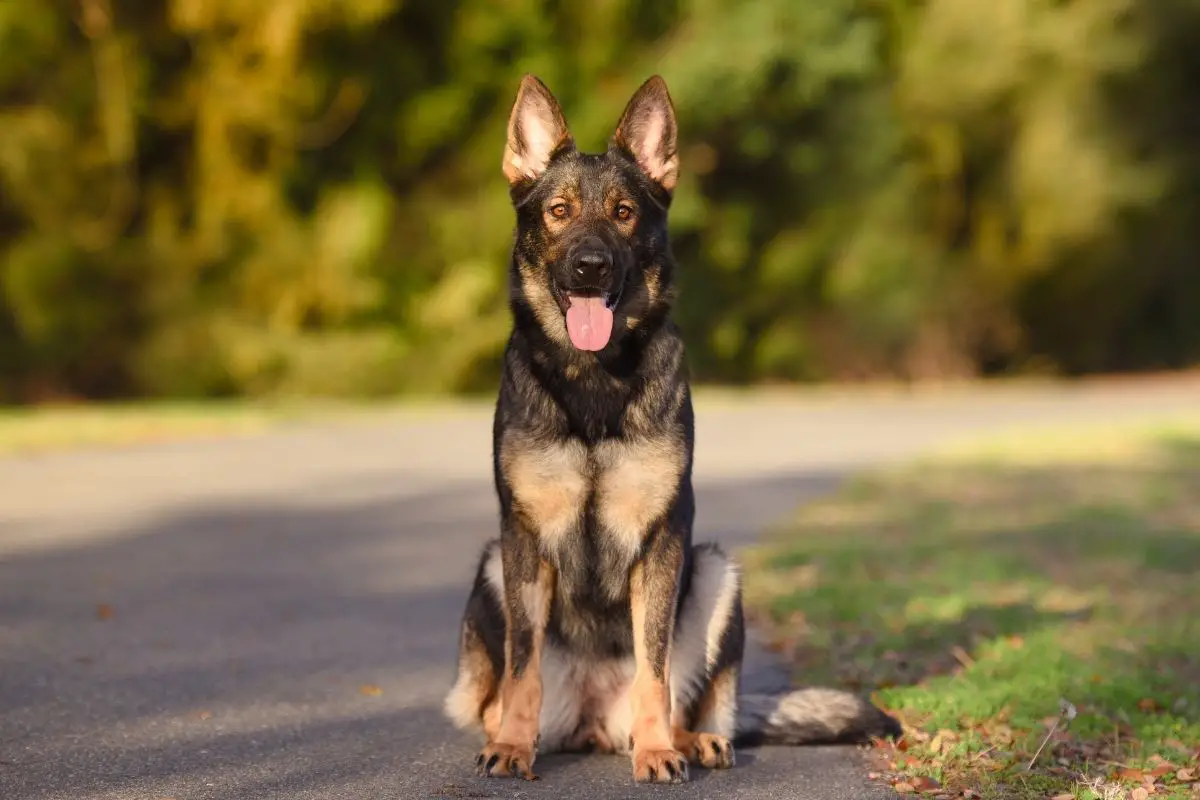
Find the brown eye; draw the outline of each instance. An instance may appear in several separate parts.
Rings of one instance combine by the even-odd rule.
[[[549,210],[551,216],[558,219],[562,219],[566,217],[568,213],[568,208],[566,203],[559,202],[552,205]]]
[[[633,208],[627,204],[622,203],[617,206],[616,211],[616,218],[621,221],[627,221],[633,217]]]

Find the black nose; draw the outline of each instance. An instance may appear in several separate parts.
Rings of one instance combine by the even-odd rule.
[[[574,267],[577,279],[583,284],[597,284],[608,278],[612,268],[612,256],[606,249],[595,247],[589,247],[578,250],[574,260]]]

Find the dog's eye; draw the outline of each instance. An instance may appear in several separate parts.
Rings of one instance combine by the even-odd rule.
[[[558,219],[562,219],[566,217],[568,213],[568,208],[566,203],[559,202],[552,205],[549,209],[550,215]]]
[[[622,203],[617,206],[615,214],[617,219],[621,221],[627,221],[633,217],[633,208],[627,204]]]

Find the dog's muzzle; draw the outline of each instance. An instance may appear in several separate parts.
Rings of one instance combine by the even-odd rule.
[[[580,350],[595,351],[603,349],[612,337],[613,311],[620,298],[620,288],[612,250],[595,237],[589,237],[570,250],[558,288],[560,295],[559,300],[564,309],[566,326],[571,343]]]

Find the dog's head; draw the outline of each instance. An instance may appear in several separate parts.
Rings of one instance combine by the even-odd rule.
[[[667,233],[667,215],[678,173],[676,125],[672,102],[664,81],[656,75],[641,86],[628,103],[604,154],[586,154],[577,150],[558,103],[544,84],[532,75],[524,77],[511,112],[503,164],[517,216],[513,290],[517,311],[528,309],[549,338],[566,348],[600,352],[640,326],[652,326],[665,316],[671,299],[672,262]]]

